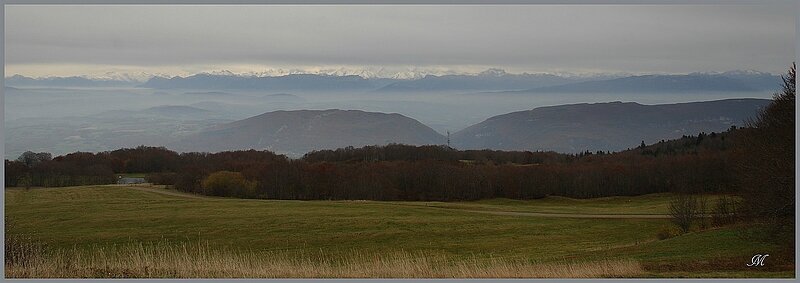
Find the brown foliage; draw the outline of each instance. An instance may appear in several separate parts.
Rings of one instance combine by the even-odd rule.
[[[255,195],[256,182],[246,180],[242,174],[238,172],[223,171],[219,171],[211,174],[202,181],[203,193],[207,195],[220,196],[228,196],[243,197]]]

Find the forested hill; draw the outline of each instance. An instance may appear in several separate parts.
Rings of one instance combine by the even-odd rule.
[[[169,146],[182,151],[212,151],[263,149],[289,154],[294,157],[316,149],[330,149],[348,146],[383,145],[391,143],[401,143],[414,145],[441,144],[445,142],[446,138],[434,130],[414,119],[398,114],[392,114],[354,110],[328,109],[330,110],[310,110],[276,111],[221,125],[188,136]]]
[[[771,101],[764,99],[728,99],[713,101],[652,105],[646,105],[630,102],[588,103],[543,107],[495,116],[453,134],[452,139],[454,147],[462,149],[537,150],[551,150],[559,152],[575,153],[587,150],[617,151],[638,146],[641,140],[651,143],[666,139],[672,139],[685,135],[695,135],[701,132],[724,131],[733,126],[742,126],[746,120],[752,118]]]

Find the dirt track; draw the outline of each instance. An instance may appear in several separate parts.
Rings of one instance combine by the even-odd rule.
[[[402,205],[411,207],[435,209],[477,213],[496,215],[511,216],[547,217],[556,218],[578,218],[601,219],[669,219],[670,215],[646,214],[577,214],[555,213],[522,212],[506,211],[499,211],[477,210],[431,206],[415,205]],[[127,186],[128,188],[155,193],[188,198],[211,200],[222,200],[226,198],[221,198],[197,195],[151,187],[139,186]],[[387,205],[399,205],[401,204],[387,203]]]
[[[163,189],[151,187],[137,186],[124,186],[127,188],[143,191],[157,193],[166,195],[182,197],[196,199],[210,199],[212,200],[216,198],[204,196],[174,191],[169,190],[167,189]]]
[[[488,214],[496,215],[517,216],[545,217],[558,218],[582,218],[605,219],[668,219],[672,217],[668,215],[646,214],[577,214],[555,213],[522,212],[504,211],[469,210],[468,209],[433,207],[429,208],[436,208],[446,210],[454,210],[468,212]]]

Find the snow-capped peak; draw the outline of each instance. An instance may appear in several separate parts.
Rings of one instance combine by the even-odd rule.
[[[477,74],[480,76],[484,76],[499,77],[503,76],[507,74],[505,70],[497,68],[491,68]]]
[[[745,70],[737,70],[727,71],[720,74],[725,75],[740,75],[755,76],[772,75],[772,74],[765,72],[758,71],[756,70],[749,69]]]
[[[237,76],[239,75],[229,70],[214,70],[216,71],[204,72],[198,73],[201,74],[205,75],[224,76]]]
[[[102,74],[92,75],[85,75],[80,77],[82,77],[93,80],[118,81],[133,82],[137,83],[144,82],[154,77],[171,77],[167,74],[142,72],[134,73],[115,72],[106,72]]]
[[[697,72],[691,73],[689,74],[712,75],[735,76],[771,76],[772,74],[771,73],[763,72],[755,70],[749,69],[745,69],[747,70],[734,70],[722,72]]]

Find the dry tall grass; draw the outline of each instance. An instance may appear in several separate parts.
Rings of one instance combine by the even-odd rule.
[[[5,273],[6,278],[586,278],[609,277],[633,277],[643,273],[638,262],[627,260],[612,260],[584,263],[560,263],[538,264],[519,260],[477,259],[454,262],[441,257],[402,252],[380,255],[353,253],[344,257],[329,257],[294,254],[282,254],[270,253],[264,254],[215,250],[203,245],[174,245],[164,244],[142,245],[127,245],[113,250],[98,248],[87,251],[75,250],[52,252],[45,255],[31,256],[25,264],[6,264]]]

